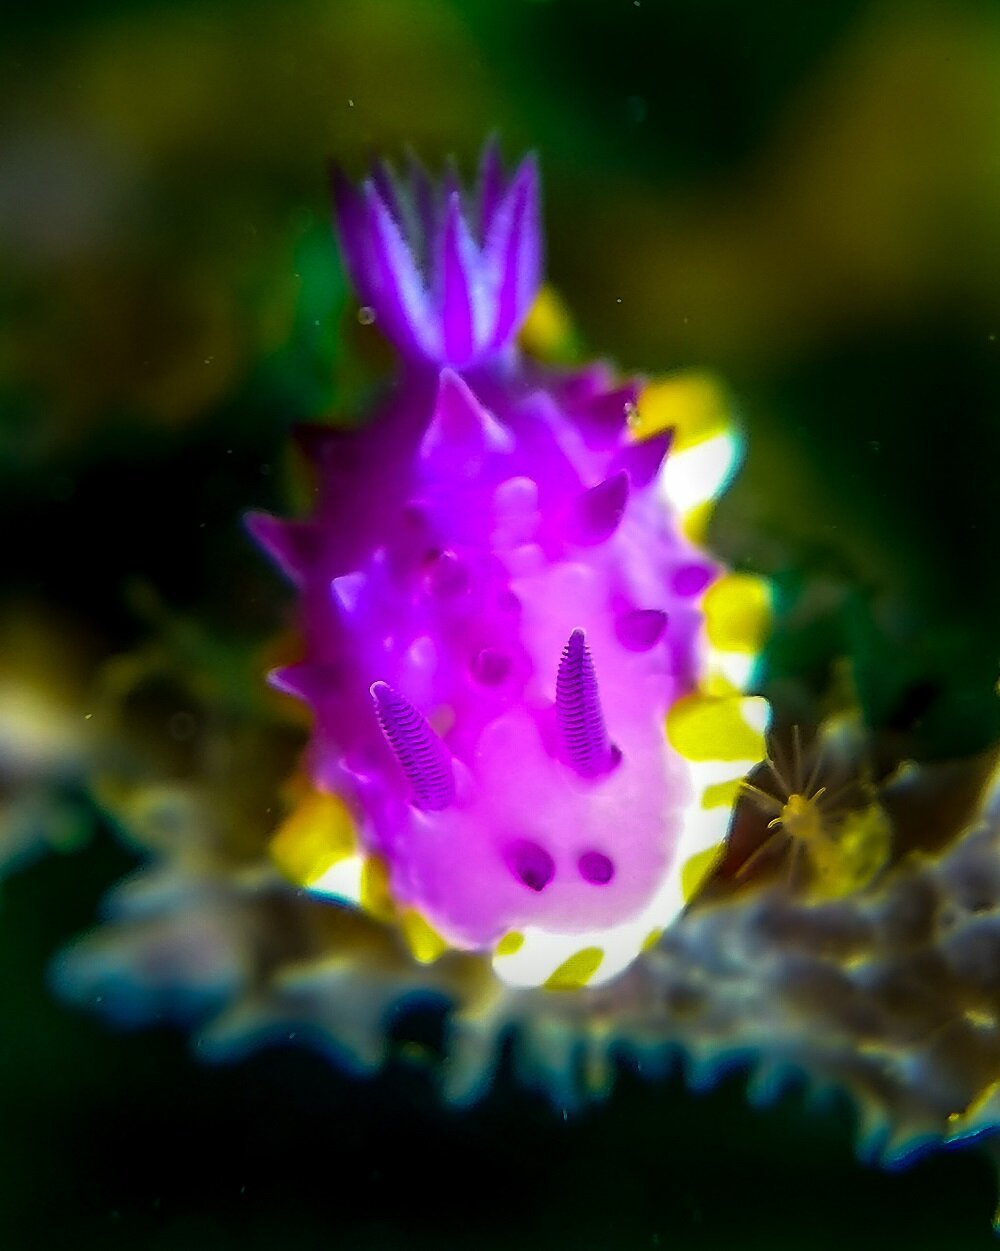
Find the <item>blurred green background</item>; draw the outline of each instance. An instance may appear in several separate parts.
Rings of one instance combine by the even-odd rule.
[[[359,413],[388,360],[373,329],[358,323],[330,235],[324,166],[332,155],[357,172],[369,154],[416,148],[432,167],[452,153],[469,173],[485,135],[498,131],[509,160],[532,147],[542,158],[550,278],[572,311],[582,348],[651,374],[692,366],[719,374],[731,389],[750,444],[747,466],[717,517],[715,544],[733,562],[774,576],[782,610],[765,687],[793,711],[823,688],[836,656],[849,654],[865,712],[881,728],[905,726],[912,754],[931,760],[975,751],[997,740],[1000,336],[1000,6],[988,0],[796,3],[786,0],[314,0],[153,3],[80,0],[8,9],[0,61],[0,621],[0,671],[55,693],[78,730],[95,666],[146,636],[136,585],[232,648],[257,644],[283,623],[284,592],[239,531],[244,508],[287,508],[287,429],[297,420]],[[375,1083],[351,1083],[314,1057],[278,1050],[226,1069],[202,1068],[173,1032],[119,1036],[53,1002],[44,984],[50,955],[93,920],[101,893],[134,863],[102,829],[79,851],[38,861],[5,884],[0,902],[0,1243],[2,1247],[649,1248],[991,1245],[992,1171],[975,1152],[935,1157],[896,1177],[854,1163],[846,1102],[809,1110],[795,1097],[764,1113],[748,1109],[738,1075],[710,1094],[628,1083],[608,1104],[566,1122],[505,1079],[483,1107],[463,1114],[437,1108],[419,1077],[400,1066]],[[47,795],[80,786],[53,766],[39,784]],[[7,766],[0,793],[9,800],[24,780]],[[57,641],[38,651],[37,619]]]

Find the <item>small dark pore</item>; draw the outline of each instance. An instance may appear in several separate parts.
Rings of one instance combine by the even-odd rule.
[[[608,883],[614,875],[615,869],[612,860],[602,853],[595,851],[589,851],[582,854],[578,862],[578,866],[581,876],[587,881],[596,885],[603,885]]]
[[[554,877],[555,865],[552,857],[542,846],[527,840],[517,840],[506,849],[505,858],[512,873],[526,886],[537,893],[545,889]]]

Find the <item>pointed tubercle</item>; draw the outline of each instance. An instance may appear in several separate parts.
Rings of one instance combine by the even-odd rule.
[[[446,367],[441,371],[434,411],[420,446],[420,454],[426,461],[442,455],[447,459],[477,457],[493,452],[502,453],[511,450],[512,442],[510,434],[479,401],[469,386],[456,371]]]
[[[321,532],[318,526],[308,521],[283,520],[262,512],[252,512],[246,516],[245,523],[249,532],[293,582],[300,583],[310,569],[318,562],[322,548]]]
[[[331,578],[330,587],[331,595],[336,608],[349,615],[354,613],[357,609],[368,580],[366,574],[360,570]]]
[[[627,472],[632,487],[637,490],[645,487],[655,480],[668,455],[673,439],[673,427],[640,441],[632,442],[623,447],[615,459],[615,467]]]
[[[579,400],[571,394],[566,401],[575,411],[576,422],[588,444],[598,447],[614,446],[622,436],[628,424],[629,414],[635,410],[640,387],[633,382],[620,387],[600,390],[597,394],[585,395]],[[585,375],[581,375],[580,381],[584,383],[590,380]]]
[[[582,492],[573,504],[568,521],[568,537],[575,543],[586,546],[596,545],[610,538],[620,523],[627,507],[629,496],[629,476],[625,470],[619,470],[593,487]]]

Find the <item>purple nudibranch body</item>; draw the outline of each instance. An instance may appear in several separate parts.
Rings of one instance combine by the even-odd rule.
[[[309,890],[361,905],[373,863],[384,866],[398,913],[446,947],[491,953],[499,975],[516,984],[570,985],[612,977],[677,913],[724,836],[731,799],[711,801],[756,762],[766,708],[733,688],[706,626],[705,603],[723,571],[682,532],[682,512],[713,497],[732,465],[732,436],[708,470],[701,443],[687,473],[677,476],[669,429],[637,437],[638,384],[617,382],[603,364],[561,372],[527,358],[515,338],[538,292],[541,274],[538,176],[531,157],[508,179],[490,146],[473,196],[450,180],[436,188],[414,162],[405,181],[381,164],[358,188],[336,173],[333,186],[343,252],[358,296],[400,354],[400,372],[388,397],[364,429],[306,428],[301,437],[318,482],[314,514],[304,521],[252,516],[251,530],[299,587],[304,660],[271,676],[277,686],[308,701],[315,719],[306,765],[315,787],[340,797],[354,822],[355,853],[322,858],[302,878]]]

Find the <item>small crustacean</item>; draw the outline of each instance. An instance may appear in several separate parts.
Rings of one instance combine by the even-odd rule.
[[[803,750],[800,726],[792,726],[790,760],[785,756],[772,735],[764,767],[776,792],[745,779],[740,788],[763,812],[771,814],[764,839],[736,870],[736,878],[744,877],[765,858],[787,854],[789,884],[798,885],[805,879],[811,894],[821,898],[839,898],[868,884],[887,863],[891,849],[891,825],[859,748],[857,727],[850,717],[833,717],[822,724],[807,752]]]

